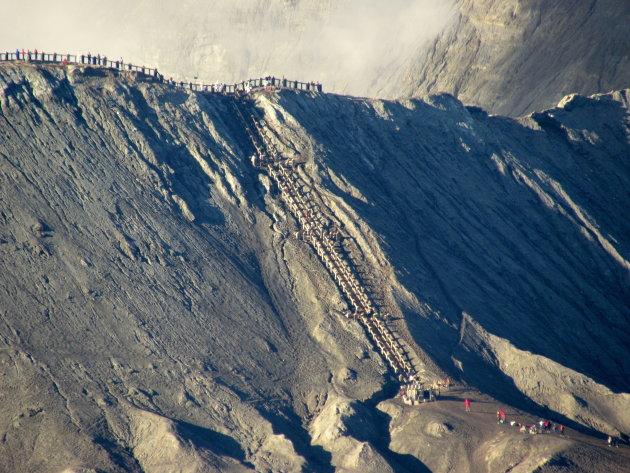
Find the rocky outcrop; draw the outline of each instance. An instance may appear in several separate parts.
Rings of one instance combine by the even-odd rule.
[[[480,452],[492,452],[495,433],[470,445],[470,428],[441,416],[411,421],[411,411],[392,400],[375,407],[391,382],[384,363],[357,322],[340,316],[349,306],[310,247],[295,234],[299,228],[267,177],[250,167],[251,145],[228,96],[197,94],[155,83],[132,74],[89,68],[10,64],[0,68],[0,468],[6,471],[312,471],[415,470],[442,464],[468,472],[464,458],[480,445]],[[574,95],[552,109],[517,120],[490,116],[445,94],[422,100],[382,101],[283,91],[254,96],[278,149],[305,162],[296,169],[306,186],[316,190],[323,210],[343,236],[342,246],[393,320],[424,380],[447,374],[524,409],[542,405],[548,415],[610,433],[627,432],[628,379],[628,271],[630,227],[622,215],[630,180],[627,90],[588,98]],[[407,429],[444,443],[457,457],[445,463],[423,446],[410,444]],[[526,444],[514,460],[535,469],[543,457]],[[572,447],[554,443],[545,453],[546,462]],[[489,457],[485,465],[509,466]]]

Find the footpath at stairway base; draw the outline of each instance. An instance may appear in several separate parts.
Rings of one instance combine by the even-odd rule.
[[[402,384],[417,383],[417,374],[399,340],[388,325],[386,316],[371,299],[365,285],[337,244],[338,230],[323,223],[332,219],[325,219],[319,204],[302,190],[306,187],[299,174],[282,156],[273,142],[269,126],[253,105],[248,102],[248,97],[244,94],[238,94],[233,101],[235,109],[247,132],[255,151],[252,161],[252,165],[269,176],[279,191],[279,196],[299,224],[301,233],[325,266],[351,308],[349,314],[361,324],[375,347]]]

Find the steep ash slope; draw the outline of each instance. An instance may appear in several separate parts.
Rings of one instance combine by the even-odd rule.
[[[382,252],[371,263],[382,268],[380,286],[386,289],[388,301],[401,310],[413,339],[444,367],[452,365],[483,390],[514,399],[515,388],[537,402],[600,429],[616,428],[627,432],[630,419],[619,408],[630,400],[627,394],[614,395],[605,387],[628,392],[629,293],[629,222],[622,217],[628,202],[629,162],[628,98],[625,91],[591,98],[569,96],[558,108],[517,121],[490,117],[478,109],[467,109],[449,95],[434,96],[429,104],[416,100],[398,102],[360,101],[339,97],[315,102],[289,94],[282,95],[274,106],[279,129],[295,129],[297,147],[314,147],[315,160],[305,168],[312,180],[328,190],[331,206],[339,213],[363,220]],[[499,368],[492,378],[488,366]]]
[[[548,108],[569,93],[593,94],[627,87],[630,74],[630,6],[625,0],[564,0],[459,0],[456,4],[456,17],[421,55],[407,73],[407,88],[402,96],[441,92],[451,92],[466,104],[477,105],[497,114],[516,116]]]
[[[286,239],[282,209],[264,206],[239,143],[247,145],[227,97],[206,98],[98,71],[54,68],[11,68],[2,69],[1,208],[2,413],[0,467],[4,471],[59,471],[65,467],[85,464],[108,471],[167,471],[206,463],[219,469],[298,470],[313,453],[299,420],[318,410],[332,385],[356,399],[369,398],[383,383],[384,364],[372,351],[356,324],[342,324],[328,312],[340,302],[328,277],[300,242]],[[351,370],[362,382],[346,384],[343,370]],[[214,454],[203,453],[207,445],[198,439],[214,444]]]
[[[400,436],[424,425],[393,400],[373,409],[388,379],[385,367],[356,322],[339,317],[347,305],[306,243],[295,237],[296,225],[265,178],[249,166],[250,145],[228,97],[198,95],[142,80],[136,76],[81,67],[10,66],[0,69],[0,275],[0,375],[0,469],[8,471],[228,471],[419,471],[439,458]],[[299,155],[306,162],[299,170],[341,231],[354,260],[388,308],[425,378],[447,372],[522,408],[533,401],[562,416],[606,432],[630,431],[627,390],[629,317],[628,264],[630,225],[622,215],[628,203],[629,157],[628,93],[567,99],[558,108],[517,121],[488,115],[444,95],[421,101],[384,102],[285,91],[255,98],[285,156]],[[447,441],[457,458],[455,471],[486,471],[491,464],[470,464],[470,421],[460,420]],[[555,452],[576,447],[554,441]],[[391,427],[382,413],[397,413]]]

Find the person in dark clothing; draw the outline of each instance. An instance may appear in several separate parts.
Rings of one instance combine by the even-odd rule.
[[[88,53],[87,56],[87,63],[90,64],[91,62],[91,53]]]

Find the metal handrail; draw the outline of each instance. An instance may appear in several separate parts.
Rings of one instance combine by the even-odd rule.
[[[218,93],[226,95],[232,95],[239,91],[246,92],[258,89],[272,88],[270,89],[283,88],[318,92],[323,93],[323,88],[320,82],[304,82],[271,76],[244,80],[233,84],[229,84],[218,82],[214,84],[208,84],[180,81],[176,81],[171,78],[167,79],[154,68],[126,63],[122,60],[112,60],[100,55],[84,54],[79,55],[24,51],[16,51],[14,52],[0,52],[0,62],[19,61],[38,63],[99,67],[139,73],[153,78],[161,83],[202,93]]]

